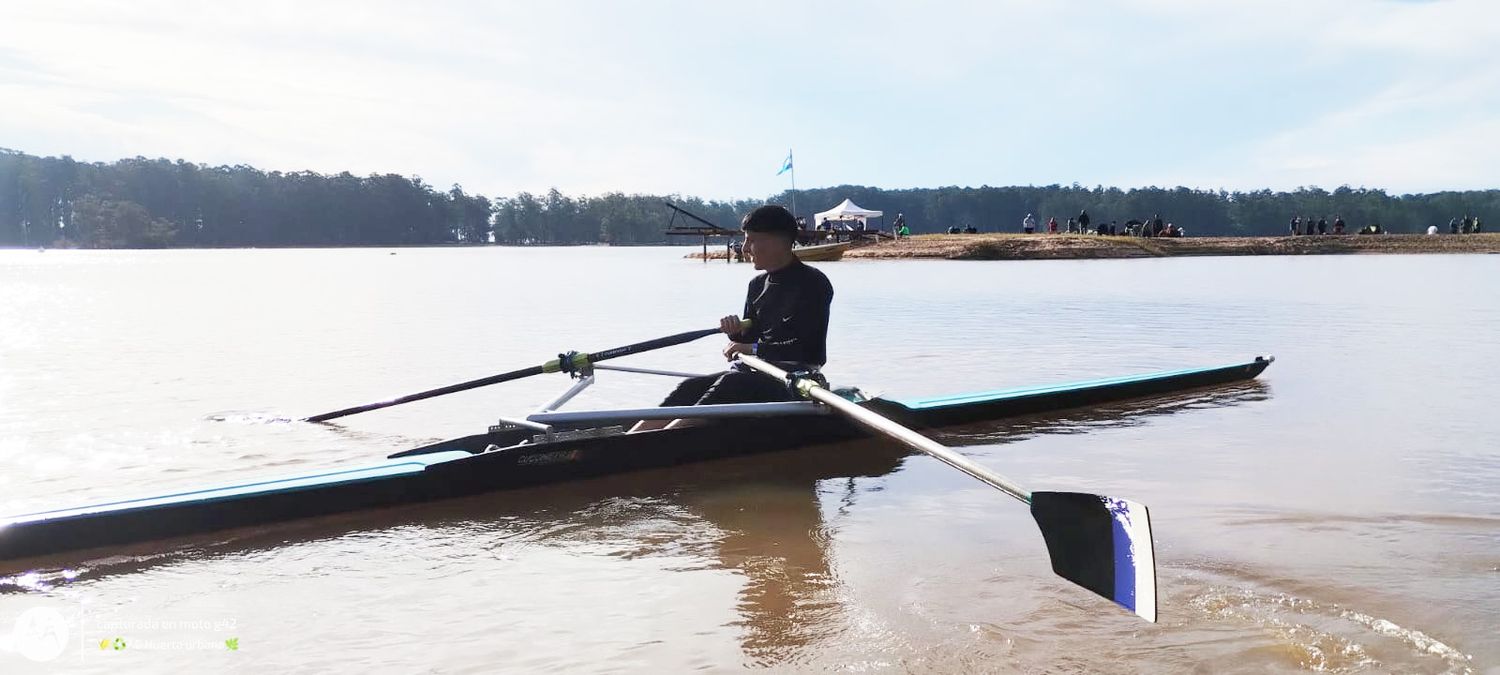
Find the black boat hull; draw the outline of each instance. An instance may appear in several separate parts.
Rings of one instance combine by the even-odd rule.
[[[840,416],[801,416],[783,421],[772,418],[728,419],[705,425],[632,434],[587,435],[542,443],[520,443],[530,432],[496,432],[454,439],[398,453],[381,464],[273,480],[0,519],[0,560],[17,560],[83,549],[101,548],[283,521],[510,489],[829,443],[863,437],[865,433]],[[1240,364],[1037,388],[905,401],[875,399],[862,404],[909,427],[930,428],[1063,410],[1193,389],[1253,378],[1270,364],[1265,359]]]

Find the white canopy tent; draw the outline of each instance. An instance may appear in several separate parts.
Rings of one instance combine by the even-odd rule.
[[[842,203],[832,209],[815,214],[814,226],[821,226],[827,221],[845,221],[843,225],[844,229],[853,229],[848,226],[847,221],[856,221],[865,222],[867,218],[883,216],[883,211],[866,209],[854,204],[851,200],[846,198]]]

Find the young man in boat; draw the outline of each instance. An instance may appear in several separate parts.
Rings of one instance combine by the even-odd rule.
[[[720,328],[731,340],[722,352],[731,361],[738,354],[752,354],[790,371],[814,371],[826,363],[826,339],[833,288],[824,274],[799,260],[792,251],[799,228],[790,211],[775,204],[756,208],[743,218],[744,253],[761,273],[749,282],[743,317],[751,322],[748,329],[741,331],[741,316],[733,315],[721,318]],[[785,384],[735,363],[723,373],[685,379],[661,404],[666,406],[783,401],[794,399]],[[680,425],[685,420],[648,420],[638,423],[631,431],[645,431]]]

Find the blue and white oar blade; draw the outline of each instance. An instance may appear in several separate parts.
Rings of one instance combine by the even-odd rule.
[[[1096,494],[1064,492],[1032,492],[1031,511],[1044,536],[1055,573],[1123,606],[1149,621],[1156,622],[1156,578],[1151,530],[1147,508],[1138,503]]]

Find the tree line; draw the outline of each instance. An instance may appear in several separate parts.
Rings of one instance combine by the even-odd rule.
[[[493,198],[467,193],[457,184],[443,191],[417,177],[265,171],[249,166],[211,166],[178,160],[136,158],[89,163],[66,157],[40,157],[0,148],[0,246],[163,247],[419,245],[498,243],[664,243],[670,212],[661,203],[668,199],[723,227],[736,228],[740,215],[763,202],[791,204],[789,191],[762,199],[708,200],[687,196],[612,193],[573,197],[556,190]],[[971,224],[985,231],[1018,231],[1025,214],[1063,219],[1087,209],[1095,222],[1149,218],[1156,213],[1195,235],[1282,235],[1291,217],[1342,217],[1354,228],[1378,222],[1386,232],[1417,233],[1466,214],[1485,215],[1500,212],[1500,189],[1399,195],[1363,188],[1235,192],[1153,187],[1129,189],[1073,186],[947,187],[894,190],[852,185],[800,190],[795,196],[801,217],[832,207],[847,197],[864,207],[885,211],[888,221],[901,212],[914,233],[946,231],[949,226]]]
[[[494,204],[484,197],[467,195],[458,185],[447,191],[435,189],[416,178],[388,175],[354,176],[346,172],[332,175],[309,172],[267,172],[248,166],[209,166],[178,160],[134,158],[108,163],[83,163],[68,157],[38,157],[0,149],[0,245],[47,246],[67,245],[102,248],[141,247],[330,246],[370,244],[420,244],[488,241]]]

